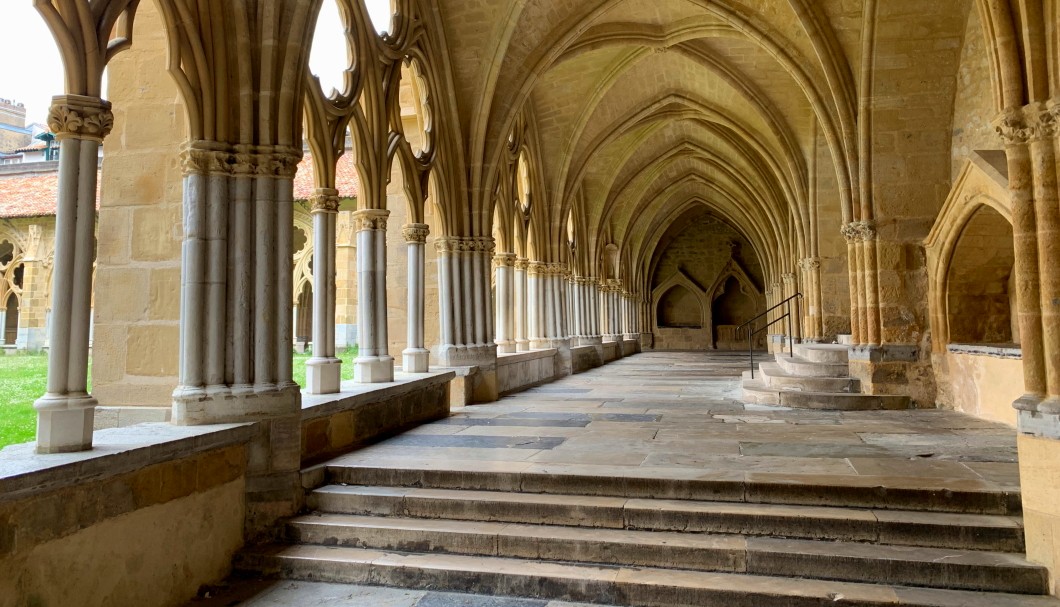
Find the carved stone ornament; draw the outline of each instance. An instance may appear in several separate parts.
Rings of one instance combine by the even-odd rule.
[[[868,221],[856,221],[843,225],[840,231],[848,243],[863,242],[871,241],[876,239],[876,230],[874,222]]]
[[[528,274],[532,276],[544,276],[548,275],[548,263],[537,261],[530,261],[528,265]]]
[[[54,96],[47,120],[49,128],[56,136],[56,140],[71,138],[101,142],[113,129],[113,116],[110,103],[101,99],[78,95]]]
[[[818,257],[808,257],[800,260],[799,265],[803,270],[809,271],[816,270],[820,269],[821,265],[821,259]]]
[[[516,258],[513,264],[516,270],[521,270],[525,272],[528,268],[529,264],[529,260],[524,258]]]
[[[782,280],[785,284],[790,285],[794,284],[797,276],[793,273],[784,273],[782,276]]]
[[[512,253],[498,253],[493,256],[493,263],[494,267],[506,267],[511,268],[515,266],[516,262],[516,256]]]
[[[24,261],[37,261],[42,257],[40,249],[43,231],[41,226],[36,224],[32,224],[28,226],[28,235],[26,243],[26,247],[24,253]]]
[[[425,243],[428,235],[429,235],[429,226],[425,224],[407,224],[402,227],[402,233],[406,243]]]
[[[218,175],[238,177],[261,176],[282,179],[293,179],[302,156],[301,150],[279,146],[229,145],[203,141],[195,141],[184,145],[181,151],[181,166],[184,174]]]
[[[382,209],[364,209],[354,212],[353,217],[354,227],[355,231],[376,230],[386,231],[387,227],[387,219],[389,215],[389,211]]]
[[[310,197],[310,213],[337,213],[340,205],[340,199],[335,190],[319,190]]]

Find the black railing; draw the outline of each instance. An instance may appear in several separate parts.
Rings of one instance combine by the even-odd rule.
[[[751,371],[751,379],[754,379],[753,337],[778,323],[787,320],[787,335],[789,350],[789,356],[793,356],[793,343],[794,339],[791,308],[793,300],[795,304],[795,317],[800,316],[800,301],[803,295],[799,292],[775,305],[738,327],[736,332],[737,336],[741,330],[747,329],[748,347]],[[786,308],[785,314],[757,329],[753,328],[755,322],[782,307]]]

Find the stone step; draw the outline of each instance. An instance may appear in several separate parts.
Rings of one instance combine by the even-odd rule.
[[[287,526],[287,539],[293,543],[346,546],[360,548],[563,561],[609,565],[653,567],[821,579],[882,584],[1032,594],[1045,594],[1048,590],[1048,571],[1013,554],[948,549],[904,547],[843,542],[829,542],[734,535],[637,531],[554,526],[327,514],[295,518]]]
[[[1057,607],[1055,599],[1040,596],[900,587],[743,574],[633,567],[620,567],[482,556],[442,554],[422,554],[333,546],[303,545],[271,545],[241,553],[235,564],[238,570],[275,577],[331,582],[427,588],[504,596],[516,596],[650,607],[718,606],[735,607],[823,607],[827,605],[942,607]]]
[[[760,504],[642,499],[573,495],[530,494],[514,492],[451,490],[394,487],[328,485],[309,494],[308,505],[318,512],[367,516],[388,516],[596,528],[730,534],[838,541],[869,542],[892,545],[1017,552],[1023,549],[1022,521],[1013,517]]]
[[[773,387],[767,385],[758,380],[744,380],[742,396],[746,402],[775,405],[796,408],[824,410],[856,411],[875,410],[902,410],[912,408],[911,400],[905,396],[881,395],[868,395],[859,393],[839,392],[815,392]]]
[[[732,502],[754,504],[799,505],[980,514],[1021,515],[1019,490],[1001,489],[986,481],[949,479],[943,485],[936,480],[920,478],[860,475],[784,474],[746,473],[738,479],[723,471],[714,478],[705,473],[692,478],[679,474],[670,477],[667,469],[646,470],[611,476],[600,476],[600,466],[583,465],[543,465],[533,470],[524,468],[506,469],[494,462],[485,462],[481,469],[471,469],[472,463],[462,462],[459,469],[429,462],[418,468],[404,463],[394,466],[350,463],[317,468],[317,480],[307,480],[308,486],[319,486],[327,483],[353,485],[481,491],[517,491],[526,494],[552,494],[608,497]]]
[[[776,362],[786,374],[797,376],[812,377],[849,378],[849,365],[845,363],[829,363],[811,362],[797,356],[789,356],[785,354],[777,354],[775,358]]]
[[[769,362],[760,364],[755,378],[761,378],[766,385],[771,387],[812,392],[825,392],[856,393],[860,392],[860,382],[856,378],[848,377],[807,377],[787,374],[778,364]]]
[[[849,346],[838,344],[807,344],[795,344],[794,349],[795,355],[810,362],[841,364],[847,364],[848,360]]]

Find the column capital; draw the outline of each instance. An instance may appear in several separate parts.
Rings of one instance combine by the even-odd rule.
[[[436,250],[440,253],[467,252],[487,252],[492,254],[496,247],[493,237],[470,237],[444,236],[436,239],[435,242]]]
[[[215,175],[249,177],[270,177],[280,179],[293,179],[302,156],[302,150],[283,146],[232,145],[209,141],[196,140],[183,144],[180,151],[180,157],[183,174]]]
[[[493,263],[495,267],[509,267],[507,268],[515,267],[516,263],[516,255],[513,253],[498,253],[493,256]]]
[[[875,241],[877,236],[876,225],[874,221],[855,221],[843,225],[840,230],[848,243]]]
[[[413,223],[402,225],[402,234],[407,244],[408,243],[425,243],[428,235],[429,235],[429,227],[427,224]]]
[[[516,257],[513,264],[516,270],[520,270],[525,271],[527,270],[530,263],[528,259],[524,258],[520,258]]]
[[[96,97],[77,95],[62,95],[53,97],[47,120],[49,128],[55,134],[58,141],[68,138],[101,142],[111,132],[114,120],[110,102]]]
[[[549,271],[547,263],[539,261],[529,261],[527,270],[529,275],[534,276],[543,276],[548,275]]]
[[[807,271],[816,270],[821,267],[821,257],[808,257],[800,260],[799,263],[799,267]]]
[[[386,231],[387,227],[387,222],[390,212],[385,209],[362,209],[354,212],[352,217],[355,231],[376,230]]]
[[[794,273],[789,272],[782,275],[782,280],[784,284],[791,285],[795,283],[796,277]]]
[[[1032,142],[1056,137],[1060,120],[1060,106],[1054,100],[1047,103],[1035,102],[1019,108],[1011,108],[1003,112],[994,122],[995,130],[1006,145],[1022,145]]]
[[[340,199],[338,195],[338,190],[330,188],[318,188],[311,196],[309,200],[311,214],[316,213],[338,213]]]

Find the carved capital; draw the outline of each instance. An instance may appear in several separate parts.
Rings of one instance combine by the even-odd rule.
[[[799,266],[804,270],[809,271],[818,270],[821,266],[821,261],[820,257],[809,257],[799,260]]]
[[[49,128],[56,136],[56,140],[71,138],[101,142],[113,129],[113,116],[110,103],[98,98],[79,95],[63,95],[53,97],[47,120]]]
[[[527,271],[529,264],[529,260],[524,258],[516,258],[513,265],[516,270]]]
[[[865,242],[875,240],[877,235],[874,221],[855,221],[844,225],[840,230],[848,243]]]
[[[516,255],[512,253],[498,253],[493,256],[493,265],[496,267],[502,267],[513,268],[516,264]]]
[[[355,231],[376,230],[385,231],[387,227],[387,219],[389,215],[389,211],[382,209],[362,209],[353,213],[353,223]]]
[[[340,199],[338,195],[338,191],[330,188],[322,188],[316,190],[311,196],[309,200],[311,213],[337,213],[339,208]]]
[[[548,275],[548,263],[537,261],[530,261],[527,270],[529,276],[544,276]]]
[[[784,273],[782,276],[782,280],[784,284],[789,286],[794,284],[796,280],[796,275],[793,273]]]
[[[293,179],[302,155],[300,150],[278,146],[257,146],[241,145],[233,146],[206,141],[192,141],[181,148],[181,165],[184,174],[217,175],[237,177],[256,177],[261,176],[282,179]]]
[[[428,235],[429,235],[429,226],[426,224],[413,223],[402,226],[402,234],[406,243],[425,243]]]

